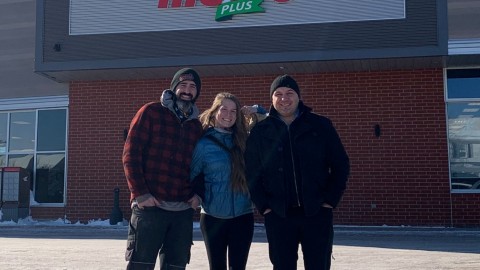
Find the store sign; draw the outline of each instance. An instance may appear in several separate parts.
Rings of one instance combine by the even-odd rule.
[[[207,7],[217,7],[215,17],[215,21],[222,21],[226,20],[231,19],[233,15],[242,14],[265,12],[265,10],[260,6],[264,0],[200,0],[199,3]],[[194,7],[197,5],[197,1],[193,0],[186,0],[182,2],[181,0],[159,0],[158,4],[158,8],[164,9],[165,8],[179,8]],[[291,0],[274,0],[275,2],[282,3],[290,1]]]
[[[170,8],[189,7],[193,7],[197,5],[197,1],[195,0],[159,0],[158,3],[158,8]],[[242,1],[240,0],[201,0],[198,2],[202,5],[209,7],[216,7],[222,4],[223,3],[227,2]],[[275,2],[280,3],[284,3],[289,1],[291,0],[272,0]],[[260,1],[261,2],[264,0]]]
[[[69,31],[70,35],[81,35],[168,31],[197,30],[225,28],[259,27],[327,23],[350,22],[401,19],[405,19],[405,0],[263,0],[107,0],[69,0]]]
[[[217,7],[215,19],[217,21],[221,21],[231,17],[232,16],[238,14],[244,14],[262,12],[266,12],[260,5],[264,0],[236,0],[238,1],[233,1],[222,4]]]

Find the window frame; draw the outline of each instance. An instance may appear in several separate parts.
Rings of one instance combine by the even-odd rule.
[[[478,97],[466,98],[449,98],[448,87],[448,71],[455,70],[463,70],[467,72],[476,70],[480,70],[480,67],[470,67],[468,68],[452,68],[444,69],[444,96],[445,106],[447,141],[448,161],[450,192],[453,194],[480,194],[480,188],[474,189],[454,189],[452,183],[452,166],[453,160],[452,145],[450,138],[450,121],[448,107],[452,104],[478,103],[480,103],[480,94]],[[478,78],[480,82],[480,75]]]
[[[33,154],[33,164],[32,187],[33,201],[30,202],[30,207],[40,206],[43,207],[63,207],[67,204],[68,154],[68,135],[69,103],[68,96],[54,96],[50,97],[27,98],[5,99],[0,100],[0,113],[7,113],[7,137],[5,157],[5,166],[8,167],[9,155],[28,154]],[[47,154],[54,154],[56,153],[60,153],[64,155],[64,160],[63,200],[62,202],[48,203],[40,203],[35,201],[35,196],[37,180],[37,169],[38,155]],[[45,150],[39,151],[37,150],[38,140],[38,125],[39,111],[45,111],[48,110],[65,110],[65,145],[64,150],[46,151]],[[21,112],[33,112],[35,113],[35,124],[34,133],[35,143],[33,151],[9,151],[10,122],[11,114]]]

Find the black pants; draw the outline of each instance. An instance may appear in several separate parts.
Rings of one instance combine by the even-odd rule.
[[[306,217],[303,215],[296,215],[283,218],[272,212],[265,215],[265,225],[269,247],[269,252],[270,258],[275,270],[293,270],[297,269],[298,250],[299,244],[301,244],[303,255],[305,270],[330,270],[333,239],[333,221],[332,223],[333,214],[332,209],[326,208],[322,208],[317,215],[310,217]]]
[[[155,267],[156,259],[160,252],[162,254],[161,267],[162,270],[167,269],[185,269],[190,259],[190,249],[192,244],[193,226],[193,209],[189,209],[182,211],[168,211],[155,207],[148,207],[141,209],[134,207],[129,225],[127,248],[125,257],[128,262],[127,270],[153,270]]]
[[[253,236],[254,224],[254,217],[252,213],[229,219],[223,219],[217,218],[204,214],[202,214],[200,218],[200,225],[206,247],[208,259],[209,259],[210,270],[227,270],[227,248],[228,250],[228,262],[229,270],[243,270],[246,268],[247,260]]]

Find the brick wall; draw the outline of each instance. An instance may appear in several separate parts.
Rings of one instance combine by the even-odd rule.
[[[317,112],[332,119],[343,141],[351,159],[351,176],[348,189],[336,213],[336,224],[353,225],[480,226],[480,194],[455,194],[450,204],[445,109],[443,97],[442,69],[426,69],[371,72],[303,74],[292,74],[297,80],[302,90],[302,99]],[[162,90],[170,84],[169,80],[139,80],[135,81],[115,81],[71,82],[70,90],[68,169],[66,216],[71,222],[98,219],[108,219],[113,205],[113,188],[120,187],[120,205],[126,219],[130,214],[128,204],[129,195],[121,163],[124,130],[137,110],[146,102],[159,99]],[[197,103],[202,111],[210,106],[216,93],[227,90],[236,95],[246,104],[260,104],[266,108],[270,105],[269,88],[274,76],[240,77],[210,77],[202,79],[202,93]],[[381,136],[377,138],[374,134],[375,124],[380,124]],[[257,221],[263,220],[257,216]]]

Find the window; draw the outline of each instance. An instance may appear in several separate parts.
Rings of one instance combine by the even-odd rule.
[[[63,203],[65,183],[65,159],[66,137],[66,110],[62,109],[56,109],[54,110],[39,110],[38,115],[36,168],[35,181],[35,200],[39,203]]]
[[[25,168],[30,172],[31,178],[31,191],[33,195],[34,204],[63,205],[65,201],[66,164],[67,122],[67,107],[53,108],[22,110],[8,110],[0,111],[0,166],[19,167]]]
[[[7,149],[6,147],[7,145],[7,124],[8,114],[6,113],[0,113],[0,167],[2,167],[6,165],[6,157],[5,157]]]
[[[35,190],[35,200],[40,203],[56,203],[63,202],[65,171],[65,153],[58,153],[56,154],[37,154]]]
[[[57,109],[55,110],[42,110],[38,111],[38,121],[37,136],[38,142],[37,147],[37,151],[65,151],[66,133],[66,114],[64,109]]]
[[[29,112],[19,112],[10,114],[9,145],[9,152],[30,152],[34,151],[35,145],[35,111]]]
[[[447,70],[447,76],[446,99],[447,104],[449,156],[451,187],[453,192],[480,192],[480,69],[462,69],[458,70]]]

